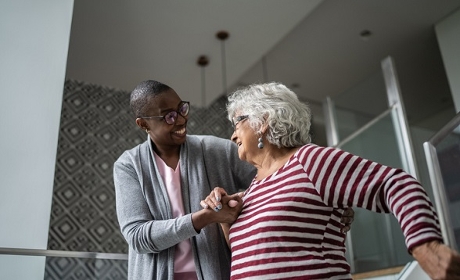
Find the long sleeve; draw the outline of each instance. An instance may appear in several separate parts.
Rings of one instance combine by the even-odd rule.
[[[151,173],[147,170],[136,170],[132,163],[135,162],[128,154],[124,154],[114,165],[114,177],[116,196],[116,203],[117,215],[122,233],[130,246],[135,251],[139,253],[157,253],[173,246],[180,242],[197,234],[193,226],[190,214],[173,219],[170,213],[169,200],[165,198],[160,186],[155,186],[156,190],[148,190],[149,193],[154,192],[154,194],[147,194],[141,184],[140,179],[142,180],[143,176],[140,172],[146,172]],[[158,211],[152,212],[146,199],[146,196],[154,197],[156,201],[151,204],[157,205]]]
[[[321,147],[307,144],[299,154],[299,159],[302,163],[307,174],[325,203],[334,207],[360,207],[376,212],[394,213],[403,231],[406,240],[406,244],[409,250],[418,245],[431,240],[442,240],[437,215],[426,193],[418,181],[407,173],[400,169],[393,168],[368,160],[338,149]]]

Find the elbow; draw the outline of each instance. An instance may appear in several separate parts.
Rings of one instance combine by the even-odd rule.
[[[144,246],[143,246],[137,242],[130,242],[128,243],[132,250],[133,251],[138,254],[160,253],[158,252],[160,251],[154,250],[149,249]]]
[[[138,254],[158,253],[161,251],[152,241],[148,230],[141,226],[137,226],[132,228],[128,230],[128,229],[122,232],[129,246],[132,250]]]

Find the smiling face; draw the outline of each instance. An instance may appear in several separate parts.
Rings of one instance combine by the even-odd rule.
[[[155,117],[153,118],[137,118],[136,122],[143,130],[147,129],[151,139],[155,144],[156,148],[160,150],[166,149],[177,148],[186,141],[186,127],[188,116],[181,116],[181,109],[183,102],[174,90],[170,89],[155,96],[148,99],[147,105],[146,116],[164,116],[173,111],[178,111],[176,122],[172,124],[167,123],[164,118]]]
[[[238,154],[240,159],[248,162],[253,163],[253,159],[255,155],[259,152],[257,146],[258,142],[257,141],[257,136],[255,132],[249,124],[247,117],[242,118],[242,114],[237,114],[234,118],[234,131],[230,139],[237,144],[238,148]]]

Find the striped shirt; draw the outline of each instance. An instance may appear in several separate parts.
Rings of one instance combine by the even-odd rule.
[[[231,279],[351,279],[350,267],[345,258],[345,234],[340,232],[341,226],[340,219],[345,208],[350,207],[361,207],[376,212],[394,213],[402,228],[409,249],[431,240],[442,240],[438,220],[433,207],[421,185],[411,176],[400,169],[391,168],[359,157],[338,149],[310,144],[302,147],[294,154],[282,168],[259,182],[255,178],[243,197],[244,203],[242,211],[230,230],[230,241],[232,256]]]

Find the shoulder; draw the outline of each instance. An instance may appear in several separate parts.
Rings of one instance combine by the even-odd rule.
[[[235,144],[234,143],[228,139],[226,139],[211,135],[188,135],[187,138],[187,142],[190,144],[198,144],[204,147],[211,149],[220,149],[226,147],[231,147]]]
[[[116,163],[124,163],[136,160],[137,159],[141,156],[141,154],[147,153],[149,149],[149,140],[147,140],[142,143],[137,145],[130,149],[126,150],[120,155],[116,161]]]
[[[317,144],[313,144],[309,143],[311,144],[307,144],[300,147],[296,154],[299,156],[308,154],[320,152],[325,150],[326,149],[330,149],[330,147],[326,147],[315,145]]]
[[[227,159],[228,162],[239,161],[238,153],[238,149],[237,145],[230,140],[210,135],[191,135],[187,137],[187,151],[188,156],[198,156],[202,157],[207,161]]]
[[[319,146],[315,144],[307,144],[301,147],[300,147],[296,154],[296,157],[300,159],[302,161],[309,161],[328,158],[330,156],[332,156],[338,153],[340,154],[344,152],[338,148],[330,147]]]

